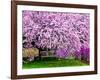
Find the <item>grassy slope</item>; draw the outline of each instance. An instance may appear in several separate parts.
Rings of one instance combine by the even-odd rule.
[[[23,69],[27,69],[36,68],[43,68],[56,67],[62,67],[75,66],[83,66],[88,65],[78,60],[70,59],[60,59],[62,60],[55,59],[51,58],[53,59],[49,58],[45,58],[40,61],[41,60],[39,60],[28,63],[24,63],[23,65]]]

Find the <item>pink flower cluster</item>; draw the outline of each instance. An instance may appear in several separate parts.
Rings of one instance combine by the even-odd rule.
[[[89,19],[90,19],[89,13],[78,13],[62,12],[53,12],[39,11],[35,11],[23,10],[22,15],[23,36],[23,47],[28,48],[36,46],[39,48],[41,47],[42,48],[57,49],[57,50],[61,49],[65,49],[67,52],[67,54],[78,52],[81,50],[81,46],[84,46],[85,48],[89,48],[90,34],[90,25]],[[34,44],[31,43],[35,42],[34,43]],[[58,54],[61,55],[61,54],[62,53]]]

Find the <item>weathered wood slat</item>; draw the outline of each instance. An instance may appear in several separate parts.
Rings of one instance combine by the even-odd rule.
[[[40,56],[43,57],[57,57],[55,56]]]

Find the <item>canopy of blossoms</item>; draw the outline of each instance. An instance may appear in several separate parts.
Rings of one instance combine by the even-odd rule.
[[[90,24],[89,20],[90,18],[89,13],[78,13],[62,12],[53,12],[41,11],[37,11],[23,10],[22,14],[22,18],[23,36],[23,43],[26,43],[22,45],[25,48],[29,48],[37,46],[39,48],[44,48],[55,49],[59,51],[61,48],[63,52],[66,52],[66,54],[61,53],[56,51],[58,54],[56,55],[63,56],[67,56],[67,54],[74,53],[76,54],[74,55],[80,55],[80,52],[82,52],[82,50],[88,49],[88,56],[89,54],[89,49],[90,33]],[[34,41],[34,45],[32,44]],[[86,54],[86,51],[85,52]],[[62,55],[59,55],[60,54]]]

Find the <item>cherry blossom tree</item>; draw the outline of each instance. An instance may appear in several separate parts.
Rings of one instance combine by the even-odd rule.
[[[23,24],[23,46],[24,48],[28,48],[35,47],[44,49],[44,48],[53,50],[52,49],[56,50],[55,53],[58,57],[62,57],[65,58],[65,57],[70,55],[71,54],[75,56],[75,57],[79,57],[82,53],[83,48],[84,46],[84,55],[86,55],[89,59],[89,50],[90,32],[90,24],[89,20],[90,18],[89,13],[79,13],[61,12],[53,12],[39,11],[35,11],[23,10],[22,14]]]

